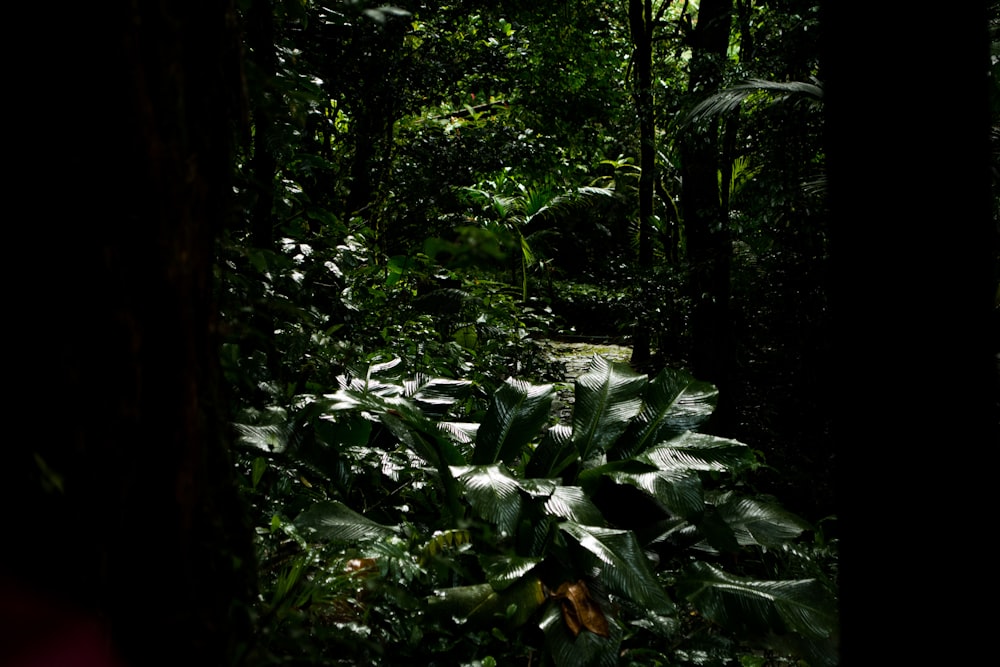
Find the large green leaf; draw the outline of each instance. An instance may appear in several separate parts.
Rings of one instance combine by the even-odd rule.
[[[760,632],[789,630],[811,638],[827,638],[836,628],[836,603],[830,594],[818,581],[811,579],[801,580],[767,581],[755,580],[730,574],[708,563],[694,561],[684,572],[678,583],[678,590],[707,618],[725,627],[736,629],[749,628]]]
[[[488,464],[500,461],[511,462],[518,459],[529,442],[538,437],[550,414],[552,401],[555,394],[553,384],[534,385],[524,381],[510,378],[494,394],[483,420],[476,434],[476,443],[472,458],[473,464]]]
[[[577,523],[594,526],[605,526],[607,522],[600,511],[581,487],[569,486],[557,486],[545,502],[544,510],[547,514]]]
[[[608,617],[609,631],[610,637],[604,637],[585,631],[574,637],[566,626],[560,604],[551,604],[546,608],[539,625],[546,637],[546,645],[556,667],[614,667],[620,664],[619,656],[621,642],[624,635],[624,629],[620,621],[612,616]]]
[[[403,383],[407,396],[411,397],[419,408],[429,417],[439,419],[445,416],[447,412],[456,402],[469,394],[472,385],[471,381],[429,377],[420,374],[414,378]]]
[[[518,481],[498,464],[452,467],[451,472],[464,491],[464,496],[477,514],[486,520],[496,525],[501,538],[509,537],[514,534],[523,501]]]
[[[736,440],[705,434],[687,432],[654,446],[635,458],[639,461],[648,463],[663,471],[679,471],[684,472],[692,470],[722,472],[743,470],[752,464],[755,460],[752,450],[746,445]]]
[[[386,537],[395,534],[395,529],[370,520],[338,501],[325,501],[316,504],[299,514],[292,524],[304,534],[310,534],[322,540],[337,543],[350,543],[359,541]]]
[[[704,505],[703,489],[700,477],[695,472],[680,470],[661,470],[634,472],[626,470],[609,469],[603,475],[616,483],[634,486],[657,500],[677,515],[688,518],[698,515],[703,511]],[[593,471],[601,471],[601,467]]]
[[[757,545],[776,549],[797,537],[810,526],[807,522],[782,507],[776,502],[767,498],[750,498],[737,495],[730,492],[710,497],[710,501],[716,506],[720,516],[733,530],[737,540],[742,545]]]
[[[623,596],[657,613],[671,613],[675,606],[653,574],[645,553],[632,532],[585,525],[568,521],[560,524],[560,529],[576,540],[583,549],[591,555],[588,565],[608,590]]]
[[[522,578],[512,585],[498,591],[488,584],[471,585],[438,590],[431,596],[427,598],[427,610],[430,617],[442,620],[458,620],[479,627],[498,627],[515,628],[523,625],[545,600],[543,585],[538,577],[529,575]]]
[[[237,444],[261,450],[270,453],[280,453],[285,451],[292,437],[293,428],[286,424],[268,424],[262,425],[240,424],[233,424],[237,434]]]
[[[531,454],[525,468],[525,476],[533,478],[546,478],[560,474],[569,464],[578,459],[578,454],[572,442],[573,430],[569,425],[558,424],[549,428],[540,442]]]
[[[717,405],[718,391],[714,385],[696,380],[685,372],[672,369],[663,369],[646,387],[643,393],[643,409],[630,424],[626,433],[608,450],[609,458],[625,459],[644,451],[663,440],[671,438],[687,431],[694,431],[710,417]]]
[[[489,584],[497,591],[503,590],[520,579],[542,561],[543,557],[528,557],[504,555],[500,556],[493,556],[483,555],[478,559]]]
[[[400,385],[379,382],[355,380],[351,386],[326,396],[327,409],[331,411],[354,410],[375,416],[406,446],[437,468],[449,465],[461,465],[466,463],[464,456],[438,427],[437,423],[427,417],[411,399],[405,396],[405,388]]]
[[[694,107],[683,121],[685,125],[709,117],[731,113],[747,100],[755,96],[774,95],[777,102],[793,97],[801,97],[813,104],[820,104],[824,97],[823,84],[817,79],[812,77],[811,82],[797,81],[781,82],[758,79],[749,79],[735,84],[710,96]]]
[[[608,448],[625,430],[629,421],[637,415],[642,407],[640,393],[648,380],[647,375],[636,373],[627,363],[611,361],[600,355],[594,355],[587,372],[579,376],[575,381],[573,423],[573,441],[581,460],[585,462],[593,455]]]

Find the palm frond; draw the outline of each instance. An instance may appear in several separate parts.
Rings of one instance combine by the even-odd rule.
[[[756,545],[771,548],[780,548],[809,528],[809,523],[769,499],[743,497],[728,492],[710,500],[718,510],[721,517],[733,530],[740,545]]]
[[[465,380],[457,380],[446,378],[434,378],[420,374],[415,379],[404,381],[404,388],[406,393],[427,416],[433,418],[440,418],[459,400],[468,396],[472,387],[472,382]]]
[[[617,441],[609,451],[609,458],[625,459],[644,451],[657,443],[685,432],[695,430],[710,418],[717,404],[718,390],[714,385],[696,380],[688,374],[680,370],[664,369],[647,385],[643,395],[643,409],[631,423],[625,435]]]
[[[759,94],[777,95],[780,101],[794,95],[804,97],[814,103],[822,102],[824,93],[821,82],[813,77],[810,82],[797,81],[785,82],[778,82],[759,79],[748,79],[733,85],[712,95],[698,104],[690,111],[682,122],[682,127],[703,119],[731,113],[737,109],[748,99]]]
[[[582,525],[568,520],[560,525],[560,529],[575,540],[591,556],[590,563],[592,570],[600,573],[600,581],[611,591],[659,613],[668,613],[674,610],[674,604],[653,574],[646,556],[634,534],[630,531]]]
[[[679,580],[678,586],[688,600],[707,618],[725,627],[740,629],[748,626],[760,629],[784,627],[803,636],[818,639],[828,638],[835,630],[837,617],[835,601],[826,589],[816,580],[755,580],[730,574],[708,563],[694,561]]]
[[[617,469],[609,469],[602,473],[608,479],[618,484],[634,486],[662,504],[675,514],[686,518],[699,515],[704,509],[703,487],[699,475],[692,471],[674,470],[657,470],[637,472]],[[587,473],[600,472],[605,468],[597,468]]]
[[[558,474],[575,459],[577,455],[572,440],[573,430],[569,425],[559,424],[549,428],[540,442],[533,451],[525,467],[525,476],[532,478],[544,478],[553,476]]]
[[[260,425],[234,424],[237,435],[236,441],[238,445],[261,450],[271,453],[280,453],[285,451],[288,446],[292,436],[293,426],[289,424]]]
[[[440,430],[450,435],[456,442],[467,445],[473,443],[475,438],[476,433],[480,425],[475,422],[465,422],[444,421],[437,423]]]
[[[452,467],[451,471],[456,481],[464,491],[464,496],[476,513],[485,520],[494,524],[500,533],[501,540],[514,534],[523,503],[518,481],[498,464]]]
[[[385,526],[370,520],[338,501],[323,501],[314,505],[297,516],[293,524],[299,531],[324,541],[336,543],[350,543],[364,540],[382,538],[392,535],[397,531],[394,527]]]
[[[703,433],[686,432],[669,440],[661,442],[635,459],[654,465],[657,469],[666,471],[671,470],[683,472],[694,470],[722,472],[744,470],[755,462],[753,451],[745,444],[739,441]]]
[[[640,393],[648,380],[647,375],[636,373],[627,363],[611,361],[600,355],[593,355],[588,371],[576,378],[573,418],[573,442],[583,462],[596,452],[606,450],[626,429],[629,421],[639,413],[642,407]]]
[[[503,590],[524,576],[544,559],[540,557],[525,557],[513,555],[504,555],[500,556],[480,556],[478,560],[488,582],[494,590],[499,591]]]
[[[606,526],[606,521],[603,515],[583,489],[578,486],[555,486],[552,493],[545,502],[544,511],[550,515],[585,525],[598,526]]]
[[[486,464],[498,461],[512,461],[519,457],[528,443],[539,436],[548,418],[555,392],[552,384],[536,385],[511,377],[492,396],[489,406],[476,435],[476,443],[472,459],[473,464]]]

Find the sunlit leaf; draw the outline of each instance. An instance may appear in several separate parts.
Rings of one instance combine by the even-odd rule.
[[[560,529],[577,541],[581,547],[592,555],[591,567],[603,584],[611,591],[659,613],[669,613],[675,606],[653,574],[646,556],[632,532],[584,525],[568,521],[560,524]]]
[[[450,470],[464,492],[464,496],[476,513],[484,519],[496,525],[502,536],[513,536],[522,504],[522,499],[518,481],[498,464],[454,467]]]
[[[702,512],[704,505],[703,489],[701,480],[697,473],[687,470],[657,470],[637,472],[610,469],[603,475],[618,484],[631,485],[641,490],[661,503],[674,513],[684,517],[692,517]],[[601,471],[602,467],[594,470]]]
[[[472,460],[473,464],[487,464],[500,461],[511,462],[520,456],[527,444],[539,436],[548,418],[555,393],[552,384],[536,385],[512,378],[506,381],[493,395],[486,413],[476,435],[476,442]]]
[[[310,534],[321,540],[340,543],[348,543],[394,535],[395,529],[370,520],[338,501],[325,501],[316,504],[303,512],[293,521],[293,525],[305,534]]]
[[[237,434],[237,444],[273,453],[281,453],[287,448],[292,429],[290,425],[285,424],[267,425],[260,426],[243,424],[233,424]]]
[[[629,421],[638,414],[642,406],[640,394],[648,379],[646,375],[636,373],[627,363],[611,361],[600,355],[593,355],[589,370],[576,378],[573,419],[573,441],[582,461],[586,461],[594,452],[607,449],[625,430]]]
[[[497,591],[503,590],[532,570],[537,565],[543,561],[543,557],[525,557],[509,555],[502,556],[480,556],[478,560],[490,585]]]
[[[745,497],[730,493],[725,493],[711,499],[723,520],[732,528],[739,543],[743,545],[758,545],[770,548],[777,548],[796,538],[809,527],[809,523],[785,509],[776,502],[769,499]]]
[[[557,486],[544,504],[544,511],[551,515],[585,525],[604,526],[606,522],[601,512],[582,488],[571,486]]]
[[[661,441],[688,431],[693,431],[710,418],[717,404],[718,390],[714,385],[696,380],[688,374],[678,370],[664,369],[643,389],[643,409],[630,424],[626,433],[609,450],[609,458],[628,458],[647,449]]]
[[[730,113],[736,110],[747,100],[755,96],[766,95],[773,95],[780,100],[792,95],[799,96],[813,104],[822,102],[824,94],[822,83],[814,77],[811,82],[797,81],[781,82],[758,79],[748,79],[733,85],[705,99],[692,109],[684,121],[685,124],[698,121],[704,118]]]

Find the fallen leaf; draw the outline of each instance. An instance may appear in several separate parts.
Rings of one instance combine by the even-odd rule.
[[[579,579],[576,583],[566,582],[561,584],[551,597],[560,600],[564,621],[575,637],[584,629],[603,637],[610,637],[609,626],[607,619],[597,602],[592,598],[584,581]]]

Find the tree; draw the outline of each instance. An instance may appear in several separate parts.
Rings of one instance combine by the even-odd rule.
[[[726,211],[722,207],[719,185],[719,136],[716,122],[709,122],[685,133],[681,140],[682,204],[690,269],[690,291],[693,304],[691,323],[693,345],[691,365],[694,374],[722,387],[727,387],[732,358],[731,324],[729,310],[731,244]],[[718,90],[723,80],[724,67],[730,41],[732,0],[704,0],[700,3],[696,24],[689,29],[688,42],[692,50],[688,91],[695,97]],[[723,422],[728,415],[723,401],[715,418]]]
[[[245,639],[254,572],[250,537],[229,459],[215,327],[213,272],[215,235],[230,216],[233,122],[243,117],[239,93],[239,44],[232,2],[217,0],[205,3],[137,3],[81,7],[75,4],[23,21],[59,35],[49,53],[64,75],[60,97],[73,108],[74,136],[53,133],[66,107],[53,105],[54,114],[19,119],[24,126],[42,128],[18,154],[26,176],[20,194],[46,204],[40,215],[45,231],[45,283],[35,280],[17,302],[18,327],[20,414],[33,433],[19,445],[7,506],[21,508],[10,527],[20,546],[4,550],[4,565],[35,595],[75,607],[101,621],[116,652],[126,664],[231,664]],[[40,265],[40,258],[28,256],[15,268],[19,281]],[[27,98],[41,100],[48,94],[33,81]]]
[[[639,234],[638,243],[638,265],[640,272],[651,270],[653,262],[653,251],[651,235],[655,183],[657,178],[656,167],[655,118],[652,75],[653,55],[653,32],[654,24],[651,0],[630,0],[628,5],[630,32],[634,46],[635,90],[635,100],[640,120],[639,144],[640,166],[638,215]],[[648,360],[650,353],[650,335],[647,323],[639,322],[636,327],[633,349],[633,362],[640,363]]]

